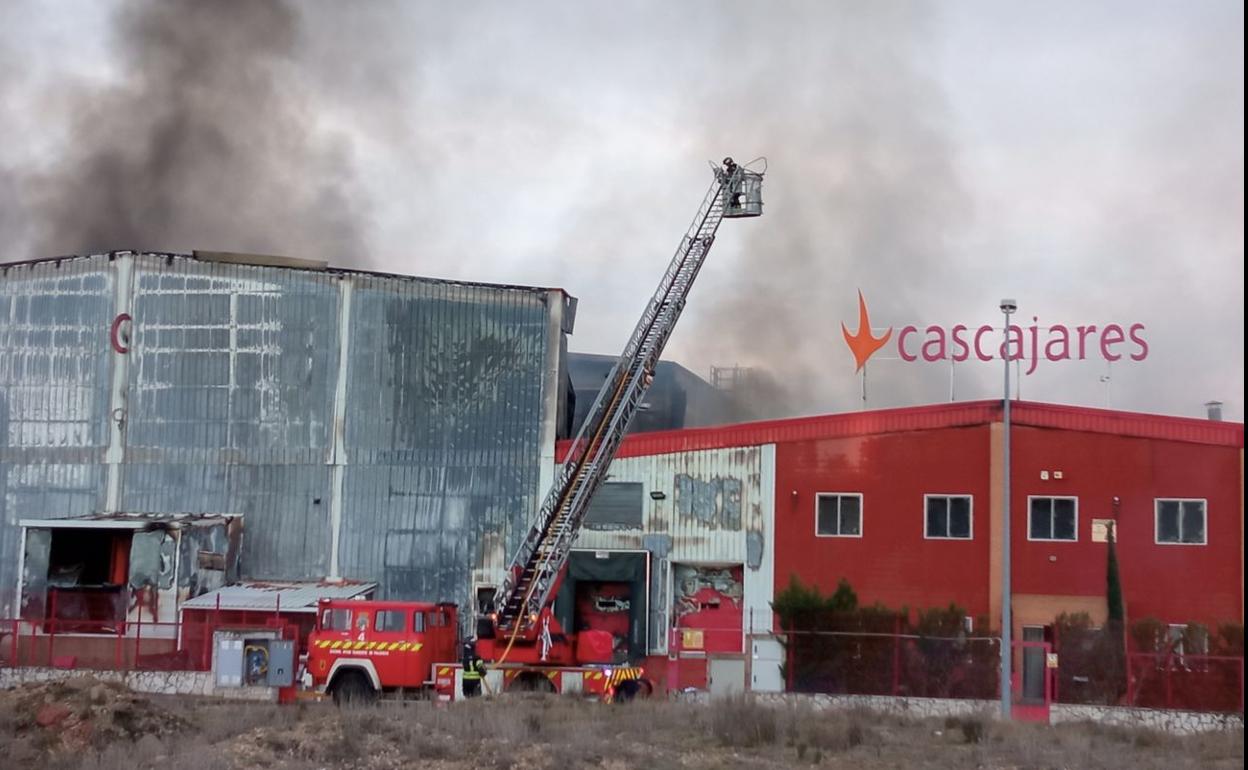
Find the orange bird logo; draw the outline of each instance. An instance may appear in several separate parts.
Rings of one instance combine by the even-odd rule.
[[[871,356],[878,350],[885,345],[891,336],[893,328],[889,327],[882,337],[877,338],[872,336],[869,316],[867,307],[861,289],[858,293],[859,307],[859,317],[858,330],[852,335],[844,323],[841,324],[844,338],[854,357],[857,365],[856,372],[861,370]]]

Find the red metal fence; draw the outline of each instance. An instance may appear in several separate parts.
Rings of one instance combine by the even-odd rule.
[[[839,632],[831,631],[794,631],[783,635],[786,658],[783,670],[788,692],[977,699],[990,699],[999,694],[1000,640],[992,637],[941,637],[905,634]]]
[[[1203,634],[1202,654],[1184,654],[1180,639],[1162,640],[1150,631],[1141,635],[1108,626],[1104,628],[1084,627],[1068,628],[1055,639],[1059,663],[1054,701],[1062,704],[1115,705],[1227,713],[1244,712],[1244,664],[1242,654],[1234,654],[1235,648],[1216,654],[1208,654],[1208,636]],[[1141,642],[1136,636],[1142,636],[1146,649],[1137,649]]]
[[[1171,653],[1132,653],[1127,656],[1126,704],[1137,707],[1244,713],[1244,661],[1243,657],[1204,655],[1184,655]]]
[[[784,651],[780,672],[788,692],[991,699],[999,694],[999,639],[992,637],[942,637],[917,634],[822,631],[790,631],[776,636]],[[223,622],[221,617],[182,623],[125,622],[56,618],[38,620],[0,619],[0,667],[49,667],[109,670],[210,671],[216,630],[281,629],[284,638],[297,638],[299,630],[277,614],[259,623]],[[1052,700],[1059,703],[1116,705],[1215,712],[1244,713],[1244,661],[1242,656],[1181,654],[1173,649],[1161,652],[1132,652],[1115,658],[1094,644],[1076,644],[1073,637],[1057,648],[1058,668]],[[736,628],[679,629],[670,639],[668,686],[674,689],[706,682],[708,655],[746,656],[755,636]]]
[[[212,620],[179,623],[125,622],[46,618],[42,620],[0,619],[0,667],[45,667],[102,670],[187,671],[211,670],[213,635],[216,630],[241,630],[240,626]],[[295,638],[297,629],[276,616],[259,625],[249,625],[251,629],[281,630],[283,638]]]

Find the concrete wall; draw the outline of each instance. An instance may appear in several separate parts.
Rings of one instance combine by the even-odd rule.
[[[819,710],[848,710],[861,708],[880,713],[913,718],[960,716],[981,716],[992,719],[999,718],[1000,708],[998,701],[892,697],[884,696],[844,695],[767,694],[757,693],[750,696],[757,702],[778,707],[804,707]],[[1054,705],[1050,709],[1049,724],[1086,721],[1180,734],[1225,730],[1243,729],[1243,715],[1099,706]],[[698,694],[697,699],[707,699],[706,694]]]
[[[1070,705],[1053,704],[1050,710],[1050,724],[1066,722],[1089,721],[1135,728],[1143,728],[1178,734],[1187,734],[1220,730],[1244,729],[1243,716],[1238,714],[1230,714],[1102,706]]]
[[[236,700],[277,702],[277,692],[276,688],[258,687],[236,688],[220,688],[216,686],[213,672],[179,671],[138,671],[126,672],[76,669],[72,670],[45,668],[0,668],[0,689],[8,689],[25,684],[62,680],[82,676],[91,676],[102,681],[117,682],[136,692],[152,694],[204,696]]]

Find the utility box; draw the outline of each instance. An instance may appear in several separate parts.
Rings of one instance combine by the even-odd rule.
[[[217,687],[242,687],[243,661],[243,639],[218,639],[216,644],[215,667],[215,676]]]
[[[295,674],[295,641],[281,639],[277,631],[218,631],[215,635],[215,678],[218,687],[288,687],[293,685]]]
[[[293,685],[296,666],[295,661],[295,641],[279,639],[270,641],[268,647],[269,655],[267,685],[274,687],[288,687]]]

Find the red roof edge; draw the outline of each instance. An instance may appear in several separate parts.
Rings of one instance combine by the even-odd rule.
[[[626,435],[616,457],[631,457],[801,441],[983,425],[1001,421],[1002,404],[1001,400],[985,400],[866,411],[743,423],[728,425]],[[1243,448],[1244,424],[1239,423],[1033,402],[1012,401],[1011,420],[1018,425]],[[562,462],[572,442],[565,439],[556,444],[556,460]]]

